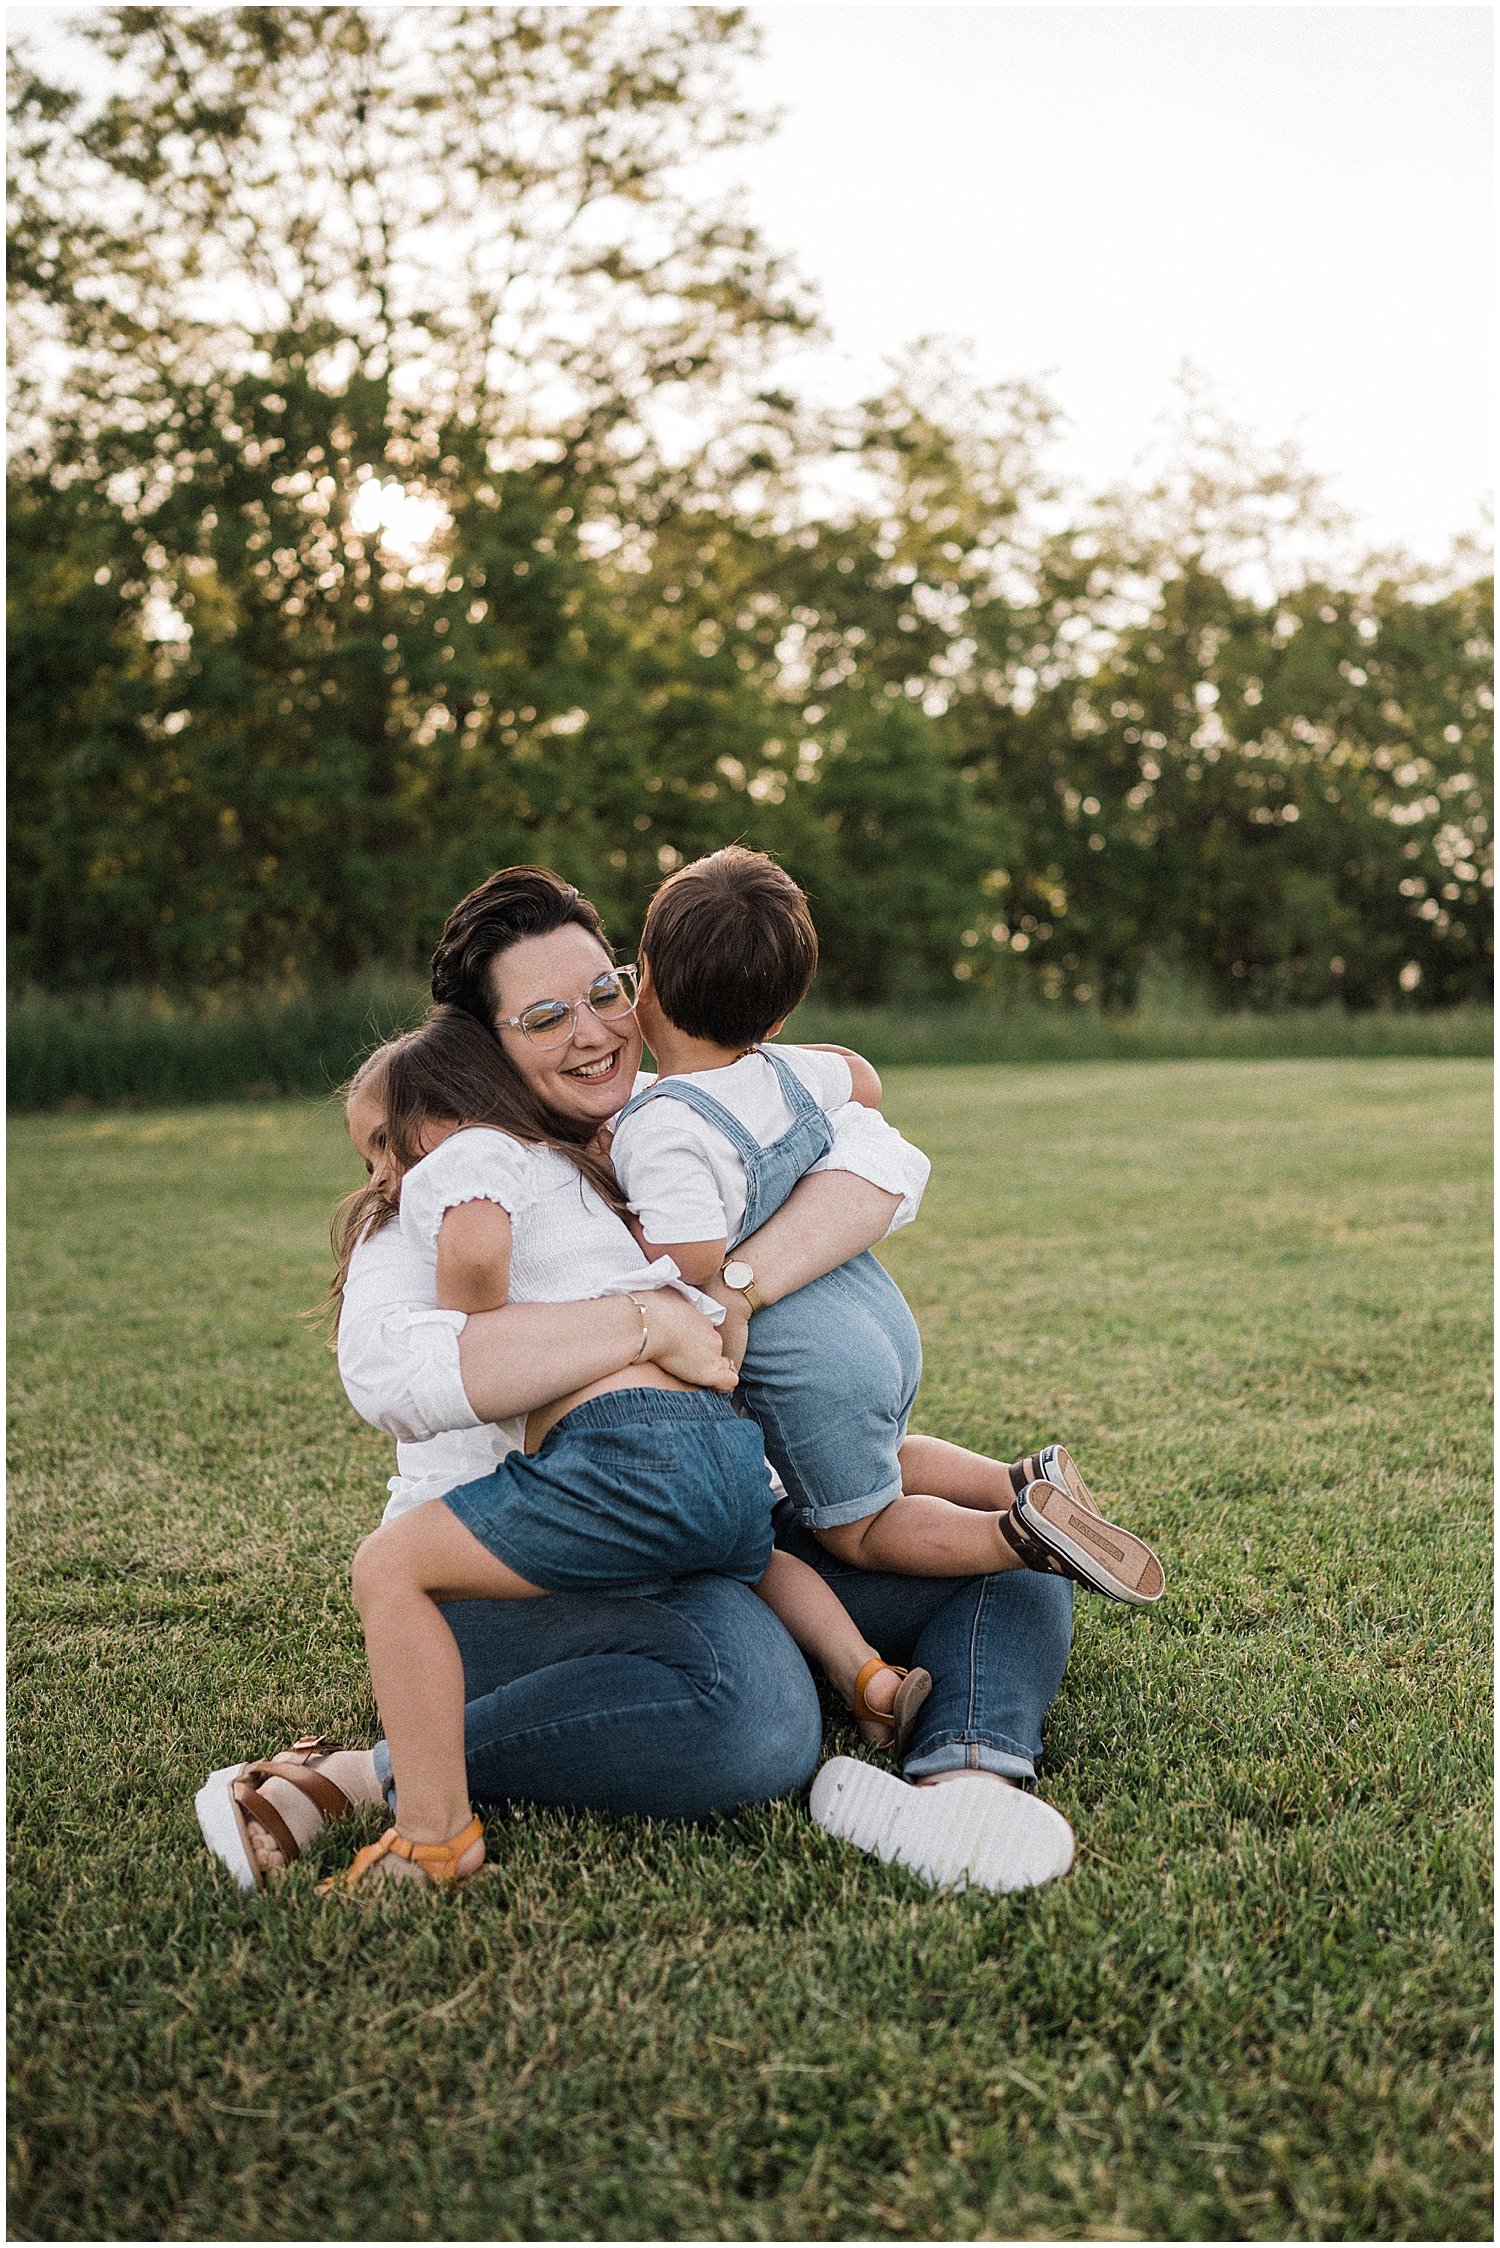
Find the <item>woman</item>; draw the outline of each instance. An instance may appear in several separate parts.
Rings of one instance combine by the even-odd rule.
[[[790,1640],[744,1585],[697,1577],[640,1600],[560,1595],[535,1603],[454,1602],[443,1610],[464,1661],[468,1779],[476,1801],[528,1800],[691,1819],[784,1794],[807,1783],[820,1745],[816,1691]],[[893,1660],[926,1667],[936,1684],[907,1747],[904,1782],[835,1760],[814,1789],[813,1812],[833,1831],[934,1879],[1012,1888],[1066,1870],[1072,1844],[1064,1821],[1028,1794],[1044,1718],[1067,1660],[1072,1589],[1061,1579],[1021,1572],[977,1580],[901,1579],[845,1567],[791,1530],[783,1540],[832,1582],[863,1632]],[[340,1339],[340,1370],[357,1409],[399,1439],[395,1509],[487,1472],[496,1455],[491,1427],[621,1372],[640,1350],[640,1323],[628,1300],[510,1306],[469,1318],[415,1307],[398,1231],[388,1227],[359,1245],[350,1268]],[[544,869],[509,869],[489,879],[450,915],[434,961],[433,996],[485,1022],[559,1140],[585,1146],[635,1090],[641,1043],[632,1014],[598,1016],[580,999],[611,957],[591,907]],[[879,1239],[900,1216],[903,1180],[858,1157],[864,1177],[836,1168],[805,1180],[774,1220],[738,1253],[753,1265],[760,1297],[770,1304]],[[257,1865],[284,1861],[342,1798],[378,1801],[390,1774],[387,1756],[301,1745],[284,1760],[245,1769]],[[567,1037],[542,1046],[524,1026],[544,1006],[566,1010]],[[721,1284],[730,1356],[738,1360],[744,1299]],[[705,1350],[712,1331],[685,1303],[671,1317],[700,1325]]]

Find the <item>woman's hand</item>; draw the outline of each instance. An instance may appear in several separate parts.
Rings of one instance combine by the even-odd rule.
[[[717,1330],[724,1356],[737,1370],[742,1364],[747,1346],[750,1317],[749,1307],[743,1293],[732,1288],[718,1274],[703,1284],[703,1291],[724,1307],[726,1316],[722,1326]]]
[[[664,1289],[641,1295],[649,1335],[648,1358],[664,1372],[693,1387],[705,1388],[725,1393],[733,1390],[737,1380],[737,1360],[732,1362],[723,1349],[719,1329],[674,1290]]]

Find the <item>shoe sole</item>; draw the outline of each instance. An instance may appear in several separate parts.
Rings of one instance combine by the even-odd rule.
[[[910,1671],[899,1687],[891,1712],[894,1730],[890,1746],[891,1754],[898,1762],[903,1755],[923,1706],[931,1694],[933,1682],[929,1673],[922,1669]]]
[[[1076,1568],[1085,1587],[1130,1606],[1152,1606],[1164,1591],[1164,1573],[1158,1558],[1143,1541],[1093,1512],[1081,1509],[1068,1492],[1051,1483],[1032,1483],[1015,1504],[1020,1519],[1042,1542]]]
[[[1052,1444],[1036,1455],[1039,1472],[1038,1480],[1051,1483],[1063,1490],[1081,1507],[1089,1513],[1100,1515],[1100,1510],[1065,1446]]]
[[[260,1886],[260,1877],[245,1840],[231,1792],[231,1783],[245,1770],[242,1763],[215,1771],[195,1795],[195,1808],[201,1832],[209,1850],[231,1874],[242,1890],[254,1890]]]
[[[822,1767],[814,1780],[809,1805],[812,1819],[829,1834],[887,1862],[898,1864],[935,1887],[1004,1893],[1039,1886],[1067,1873],[1074,1859],[1074,1836],[1064,1817],[1032,1794],[976,1772],[919,1789],[878,1767],[848,1758],[833,1758]]]

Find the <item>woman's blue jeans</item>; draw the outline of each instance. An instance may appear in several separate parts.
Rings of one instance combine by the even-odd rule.
[[[559,1594],[532,1601],[464,1601],[444,1607],[465,1663],[468,1786],[476,1804],[527,1801],[691,1821],[794,1793],[807,1786],[821,1755],[821,1712],[810,1672],[784,1628],[747,1587],[716,1577],[679,1580],[659,1595],[623,1597]],[[870,1642],[892,1662],[929,1669],[935,1684],[912,1735],[903,1768],[908,1779],[951,1769],[986,1769],[1027,1782],[1034,1774],[1044,1720],[1060,1683],[1072,1639],[1072,1586],[1065,1580],[1020,1569],[982,1578],[913,1578],[861,1571],[838,1562],[796,1527],[778,1530],[778,1542],[812,1563],[829,1580]],[[390,1758],[383,1740],[376,1748],[377,1770],[389,1788]]]

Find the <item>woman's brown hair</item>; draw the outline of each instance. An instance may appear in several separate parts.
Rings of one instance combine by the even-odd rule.
[[[567,1117],[545,1106],[515,1069],[495,1035],[459,1006],[440,1005],[415,1029],[377,1048],[360,1066],[344,1090],[345,1106],[361,1093],[370,1096],[382,1109],[386,1144],[404,1173],[422,1158],[421,1126],[430,1119],[500,1130],[525,1143],[550,1147],[565,1155],[617,1215],[624,1215],[626,1204],[610,1164],[589,1145],[598,1127],[592,1120]],[[354,1249],[393,1217],[396,1206],[368,1184],[343,1199],[334,1211],[331,1234],[336,1267],[327,1302],[337,1321]]]

